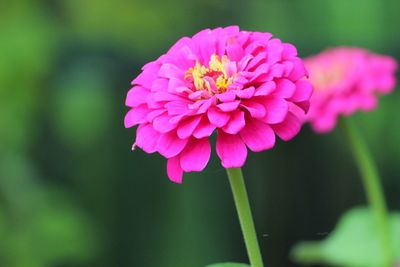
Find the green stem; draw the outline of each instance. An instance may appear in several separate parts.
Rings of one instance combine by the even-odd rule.
[[[263,267],[263,263],[262,258],[260,251],[255,229],[253,221],[249,202],[244,181],[241,169],[239,168],[232,168],[227,170],[227,172],[233,194],[234,199],[239,218],[240,223],[249,259],[251,267]]]
[[[382,250],[384,254],[385,266],[390,266],[393,261],[393,255],[390,242],[390,236],[387,207],[385,201],[384,193],[378,171],[376,165],[366,144],[362,137],[350,120],[350,119],[342,118],[340,125],[352,149],[351,149],[358,166],[358,168],[361,174],[365,192],[366,192],[367,198],[377,225],[381,241]]]

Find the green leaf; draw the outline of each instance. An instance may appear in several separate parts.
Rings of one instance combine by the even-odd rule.
[[[235,263],[231,262],[227,262],[225,263],[218,263],[205,266],[208,267],[250,267],[250,265],[242,263]]]
[[[301,242],[294,247],[292,251],[292,258],[297,262],[303,264],[327,264],[337,266],[370,267],[376,267],[383,266],[384,258],[380,244],[380,240],[372,213],[366,208],[354,208],[344,214],[337,225],[336,228],[329,237],[322,241]],[[392,249],[396,258],[400,260],[400,213],[390,213],[389,223]]]

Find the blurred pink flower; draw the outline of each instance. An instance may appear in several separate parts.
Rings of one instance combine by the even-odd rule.
[[[396,82],[395,73],[397,65],[393,58],[386,56],[375,54],[361,48],[339,47],[326,50],[319,54],[305,59],[304,61],[309,74],[310,80],[314,88],[314,92],[310,101],[311,105],[308,113],[305,117],[305,121],[310,122],[313,129],[317,132],[321,133],[331,131],[335,126],[339,115],[349,115],[358,110],[369,111],[373,110],[377,104],[377,100],[376,93],[386,94],[392,91]]]
[[[200,171],[204,169],[210,158],[211,149],[209,138],[213,132],[217,130],[216,150],[224,168],[241,167],[245,162],[247,155],[247,147],[255,152],[271,149],[275,143],[275,134],[285,141],[293,138],[299,131],[301,123],[293,111],[307,111],[312,90],[310,83],[304,79],[306,73],[302,60],[297,57],[297,50],[292,44],[283,43],[278,39],[271,39],[272,35],[268,33],[240,31],[236,25],[230,27],[204,30],[191,37],[185,37],[179,40],[167,53],[156,60],[145,65],[141,74],[132,82],[133,88],[129,90],[125,104],[132,109],[125,116],[125,127],[138,126],[135,145],[149,153],[158,152],[168,159],[167,172],[170,179],[179,184],[182,180],[183,172]]]

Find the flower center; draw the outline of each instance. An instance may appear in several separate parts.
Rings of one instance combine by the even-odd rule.
[[[234,77],[228,73],[228,69],[230,62],[226,54],[221,57],[213,53],[209,62],[208,67],[202,65],[197,61],[194,67],[187,70],[184,77],[187,81],[193,82],[194,89],[198,91],[203,90],[207,90],[211,95],[226,92],[230,84],[232,84]]]
[[[346,68],[342,65],[340,64],[336,64],[328,68],[317,67],[316,66],[314,70],[310,70],[312,74],[311,76],[310,74],[310,79],[313,84],[316,91],[321,91],[332,87],[336,85],[342,81],[344,77],[346,72]]]

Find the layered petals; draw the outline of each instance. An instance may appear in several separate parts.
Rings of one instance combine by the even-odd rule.
[[[287,44],[267,33],[240,31],[236,25],[224,28],[206,29],[190,37],[181,38],[163,55],[156,60],[147,64],[142,68],[142,72],[132,83],[133,87],[128,91],[125,103],[130,109],[125,117],[125,128],[138,126],[135,145],[148,153],[158,152],[167,159],[167,173],[172,182],[181,183],[184,172],[201,171],[207,166],[211,153],[210,136],[217,131],[216,151],[224,168],[234,168],[243,166],[247,156],[247,148],[255,152],[271,149],[275,143],[276,134],[284,140],[288,140],[298,133],[300,125],[296,110],[307,111],[312,88],[306,78],[307,73],[295,47],[291,44]],[[365,109],[372,107],[374,102],[366,96],[362,102]],[[382,77],[378,84],[391,84],[390,78]],[[363,87],[373,82],[368,80]]]
[[[373,110],[377,105],[377,94],[385,94],[391,92],[395,86],[397,63],[393,58],[372,53],[364,49],[348,47],[339,47],[326,50],[319,54],[305,59],[305,64],[308,70],[311,82],[314,86],[315,90],[310,102],[310,110],[307,116],[304,117],[304,122],[309,122],[314,130],[319,133],[325,133],[330,131],[335,128],[339,116],[344,115],[348,116],[353,113],[360,110],[367,111]],[[302,88],[302,90],[298,91],[292,96],[291,100],[299,106],[308,107],[301,102],[309,97],[309,83],[299,80],[296,84],[298,88]]]

